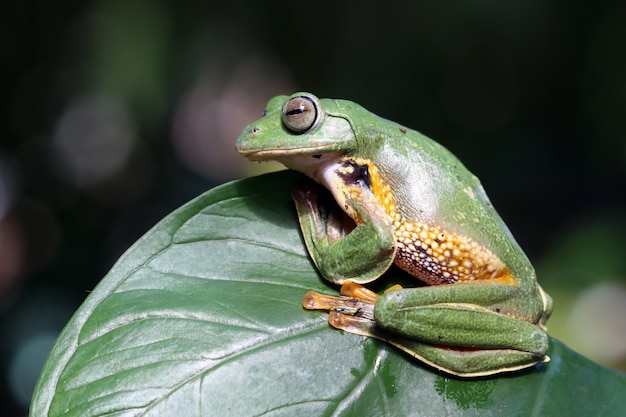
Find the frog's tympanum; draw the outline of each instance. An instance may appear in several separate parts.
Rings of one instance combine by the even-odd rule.
[[[351,101],[319,98],[307,93],[297,93],[290,96],[279,96],[270,100],[262,118],[247,127],[237,141],[237,151],[252,161],[275,160],[294,170],[302,172],[316,182],[294,188],[293,194],[304,240],[310,256],[324,278],[341,286],[341,297],[308,292],[302,302],[306,309],[328,310],[330,325],[353,333],[380,338],[439,370],[459,376],[483,376],[522,369],[547,361],[548,338],[544,326],[552,310],[552,300],[537,283],[533,267],[490,202],[477,178],[448,150],[420,133],[374,115]],[[393,286],[380,295],[361,285],[377,279],[394,264],[427,285],[405,288]]]

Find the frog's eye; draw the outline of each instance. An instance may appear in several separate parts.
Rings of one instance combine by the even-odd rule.
[[[297,134],[303,133],[311,129],[317,123],[319,111],[317,103],[312,98],[305,96],[297,96],[290,99],[284,106],[281,114],[282,120],[286,128]]]

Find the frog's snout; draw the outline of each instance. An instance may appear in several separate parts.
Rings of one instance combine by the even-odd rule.
[[[238,153],[244,155],[248,154],[253,149],[252,142],[257,134],[261,129],[257,126],[250,126],[246,128],[238,138],[235,145],[235,148]]]

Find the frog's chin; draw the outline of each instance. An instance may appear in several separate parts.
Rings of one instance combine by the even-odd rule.
[[[257,162],[274,161],[279,163],[290,169],[301,172],[319,182],[323,172],[330,166],[335,164],[343,158],[342,154],[337,152],[328,152],[328,149],[320,148],[308,148],[304,153],[302,148],[292,149],[294,150],[285,149],[256,151],[247,153],[239,152],[250,160]]]

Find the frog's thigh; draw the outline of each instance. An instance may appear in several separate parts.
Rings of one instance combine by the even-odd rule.
[[[440,345],[465,346],[469,347],[476,346],[487,349],[497,349],[502,348],[518,350],[540,356],[544,355],[548,346],[548,336],[536,325],[502,314],[496,313],[479,305],[491,305],[499,291],[506,290],[505,286],[487,286],[485,291],[470,284],[453,285],[400,290],[383,294],[375,305],[374,314],[376,323],[387,330],[421,342]],[[455,291],[452,298],[450,291]]]

